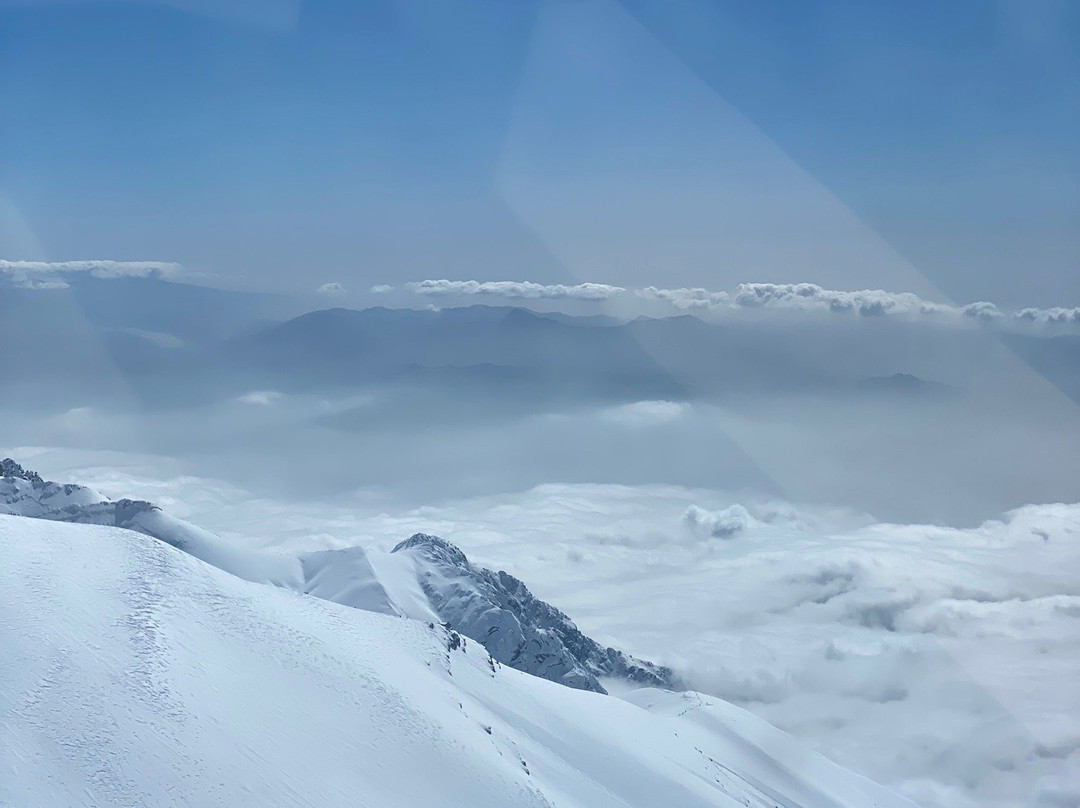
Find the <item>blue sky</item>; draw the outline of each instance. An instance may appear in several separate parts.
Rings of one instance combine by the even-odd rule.
[[[409,2],[20,2],[0,1],[0,258],[54,260],[100,258],[176,261],[229,285],[297,291],[335,280],[352,290],[422,278],[689,284],[725,289],[741,281],[810,281],[835,286],[869,286],[1018,305],[1080,305],[1080,10],[1070,2],[726,2],[637,0]]]

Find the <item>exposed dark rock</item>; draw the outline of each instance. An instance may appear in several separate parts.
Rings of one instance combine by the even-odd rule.
[[[674,686],[674,676],[670,669],[637,659],[613,648],[605,647],[583,634],[566,614],[533,595],[522,581],[503,571],[495,572],[472,564],[461,550],[451,543],[436,536],[418,533],[398,544],[392,552],[410,551],[422,562],[418,568],[420,583],[433,608],[449,626],[482,644],[494,659],[517,669],[576,688],[605,692],[599,680],[606,677],[619,678],[644,686],[670,688]]]
[[[19,464],[10,458],[4,458],[0,463],[0,477],[9,478],[19,478],[34,483],[40,483],[44,482],[40,476],[35,472],[26,470]]]

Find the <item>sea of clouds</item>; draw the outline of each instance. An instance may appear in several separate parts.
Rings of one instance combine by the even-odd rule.
[[[114,496],[141,496],[237,542],[262,546],[337,547],[358,544],[383,550],[417,529],[437,533],[459,544],[473,560],[510,571],[569,614],[594,637],[673,666],[689,686],[733,701],[813,744],[828,756],[910,796],[925,808],[1076,806],[1080,798],[1080,504],[1030,505],[964,528],[883,523],[857,511],[674,486],[544,485],[523,492],[449,501],[419,508],[397,508],[372,491],[345,500],[292,502],[260,498],[226,481],[183,475],[174,462],[158,457],[24,449],[10,451],[55,479],[83,482]]]

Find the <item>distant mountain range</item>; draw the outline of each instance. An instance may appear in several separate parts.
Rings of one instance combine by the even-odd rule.
[[[918,328],[901,322],[861,318],[854,325],[812,326],[794,321],[787,326],[719,325],[689,315],[622,321],[603,316],[576,317],[521,308],[478,306],[433,310],[371,308],[362,310],[328,309],[291,316],[297,304],[284,298],[218,290],[154,279],[101,280],[76,278],[69,290],[20,290],[0,282],[0,315],[4,318],[7,343],[0,357],[0,373],[10,389],[44,402],[77,391],[80,399],[106,398],[120,387],[138,396],[146,407],[168,407],[217,401],[262,388],[288,392],[341,392],[373,387],[400,391],[403,402],[419,388],[466,405],[471,399],[512,409],[643,400],[718,400],[745,393],[825,392],[844,394],[866,391],[896,396],[923,395],[938,383],[961,389],[964,374],[976,379],[1000,370],[1001,342],[977,329]],[[1002,337],[1007,346],[1075,400],[1080,400],[1080,337],[1027,337]]]

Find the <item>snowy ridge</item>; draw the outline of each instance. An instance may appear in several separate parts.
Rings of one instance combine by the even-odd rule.
[[[94,490],[81,485],[61,484],[44,480],[35,472],[25,469],[9,457],[0,461],[0,512],[56,520],[122,526],[138,513],[151,510],[154,506],[149,502],[125,499],[113,502]]]
[[[167,514],[148,501],[123,499],[113,501],[93,489],[83,486],[45,481],[37,473],[26,470],[9,458],[0,464],[0,513],[64,522],[104,525],[129,529],[155,538],[245,580],[288,588],[352,607],[390,614],[400,614],[378,582],[362,548],[288,555],[238,547],[203,529]]]
[[[302,808],[368,805],[383,808],[654,808],[659,805],[699,808],[912,808],[912,804],[842,769],[738,708],[702,696],[644,689],[624,700],[564,687],[500,666],[475,645],[438,626],[354,609],[240,579],[175,548],[125,529],[2,516],[0,525],[0,804],[32,808],[60,805],[216,805]]]
[[[574,688],[606,692],[599,680],[606,677],[626,680],[631,684],[670,688],[676,686],[672,671],[603,646],[583,634],[563,612],[533,596],[524,583],[503,571],[495,572],[471,564],[461,549],[438,537],[418,533],[396,546],[392,552],[400,557],[381,561],[378,574],[368,553],[361,546],[292,555],[238,547],[194,525],[168,515],[152,503],[139,500],[112,500],[85,486],[49,482],[8,458],[0,466],[0,512],[55,521],[105,525],[133,530],[155,538],[247,581],[277,585],[358,609],[425,620],[435,619],[481,643],[498,662]],[[424,598],[409,597],[401,575],[415,578]]]
[[[481,643],[494,658],[517,669],[573,687],[605,693],[599,678],[614,677],[642,686],[670,688],[676,684],[671,670],[603,646],[583,634],[566,614],[532,595],[523,582],[503,571],[496,572],[473,565],[459,548],[439,537],[418,533],[396,545],[392,553],[407,553],[415,559],[420,583],[432,607],[442,620],[465,635]]]

